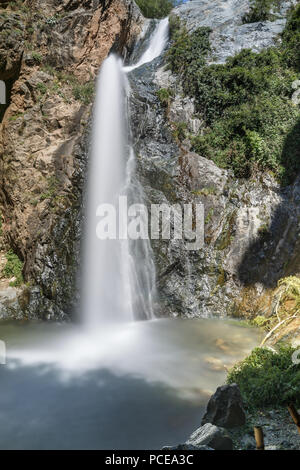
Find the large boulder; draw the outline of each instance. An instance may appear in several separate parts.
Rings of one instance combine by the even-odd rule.
[[[214,395],[210,398],[205,415],[202,420],[202,425],[209,423],[226,428],[230,428],[244,425],[246,421],[246,416],[244,411],[242,397],[239,388],[237,384],[233,384],[229,385],[225,385],[218,388]]]
[[[197,447],[198,449],[202,446],[206,446],[215,450],[233,450],[233,444],[231,439],[228,435],[225,429],[216,426],[209,423],[202,426],[195,431],[190,437],[186,444]]]

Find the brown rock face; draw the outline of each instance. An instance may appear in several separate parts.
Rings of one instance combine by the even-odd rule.
[[[68,311],[75,281],[76,250],[78,252],[81,199],[88,143],[87,134],[96,74],[102,62],[112,49],[125,56],[132,46],[141,29],[144,20],[139,10],[131,0],[64,0],[27,0],[17,2],[12,10],[11,3],[0,2],[0,80],[5,81],[6,89],[6,105],[0,106],[0,208],[2,216],[2,230],[6,249],[11,248],[24,263],[24,279],[36,288],[30,290],[27,303],[21,302],[28,316],[42,316],[40,310],[46,305],[47,317]]]

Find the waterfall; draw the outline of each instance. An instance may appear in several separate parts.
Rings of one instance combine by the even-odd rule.
[[[85,323],[93,328],[105,321],[130,321],[153,318],[153,299],[155,295],[155,271],[151,247],[149,240],[140,240],[118,239],[118,222],[115,239],[98,239],[96,230],[100,215],[97,209],[108,203],[116,209],[116,220],[118,220],[119,196],[127,196],[128,204],[144,202],[143,190],[135,174],[135,156],[129,140],[130,133],[128,121],[128,95],[126,72],[154,59],[161,54],[166,45],[168,32],[168,18],[158,23],[147,50],[143,55],[138,64],[129,68],[123,68],[121,59],[112,54],[104,61],[98,78],[93,120],[92,142],[88,174],[86,208],[86,221],[83,244],[83,262],[81,306]]]
[[[82,308],[85,321],[91,325],[96,325],[109,317],[116,318],[132,319],[130,294],[126,285],[126,275],[124,271],[127,267],[122,261],[124,250],[123,244],[118,240],[99,240],[96,235],[96,227],[99,219],[96,215],[98,207],[102,204],[112,204],[116,207],[126,176],[126,132],[124,119],[125,107],[123,95],[124,80],[121,61],[111,54],[103,63],[98,80],[94,111],[91,150],[88,174],[86,223],[84,236],[82,290]]]
[[[169,19],[168,17],[158,22],[151,39],[149,46],[136,64],[126,67],[124,71],[129,72],[143,65],[152,61],[156,58],[160,56],[166,47],[169,37]]]

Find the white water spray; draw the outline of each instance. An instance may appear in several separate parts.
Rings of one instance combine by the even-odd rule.
[[[87,216],[84,236],[82,290],[82,309],[85,323],[94,329],[105,321],[132,321],[138,319],[149,319],[154,317],[153,308],[153,299],[155,291],[155,272],[150,243],[146,240],[131,241],[127,240],[99,240],[96,235],[96,227],[99,219],[96,215],[98,206],[105,204],[113,204],[117,213],[119,196],[126,195],[131,203],[143,203],[143,191],[135,176],[135,158],[133,149],[129,145],[127,137],[129,133],[125,89],[127,68],[122,68],[122,61],[111,54],[104,62],[98,79],[93,126],[92,145],[89,168],[87,198]],[[168,19],[164,19],[158,24],[147,50],[137,64],[129,69],[131,70],[160,56],[166,45],[168,36]]]

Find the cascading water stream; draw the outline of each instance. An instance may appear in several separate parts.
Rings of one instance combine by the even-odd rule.
[[[99,213],[99,207],[105,210],[105,205],[115,208],[115,220],[119,220],[119,196],[128,197],[128,204],[143,203],[143,190],[135,175],[135,159],[134,152],[128,141],[129,131],[126,92],[129,88],[125,86],[127,82],[126,73],[158,57],[165,48],[168,37],[168,18],[158,23],[147,50],[136,65],[123,68],[121,60],[114,55],[110,55],[103,63],[98,80],[94,115],[91,152],[89,168],[87,194],[87,211],[83,253],[82,300],[81,307],[85,324],[93,328],[100,326],[105,321],[132,321],[138,319],[149,319],[154,317],[153,308],[153,300],[155,289],[155,272],[149,240],[137,240],[119,239],[119,223],[116,223],[116,237],[112,239],[99,239],[96,232],[99,216],[103,216],[107,213]]]
[[[96,215],[98,207],[103,204],[112,204],[117,208],[118,198],[126,176],[125,133],[124,119],[123,78],[121,61],[112,55],[103,64],[98,80],[94,116],[87,194],[87,212],[84,243],[83,264],[82,304],[84,319],[89,325],[96,325],[111,316],[127,319],[132,318],[130,307],[131,303],[125,287],[124,274],[121,269],[125,267],[121,261],[122,253],[122,245],[119,240],[98,240],[96,233],[96,227],[99,220]]]
[[[152,62],[156,58],[160,56],[164,50],[167,44],[169,37],[169,19],[168,17],[158,22],[156,27],[153,33],[149,46],[136,64],[124,68],[125,72],[129,72],[147,63]]]

